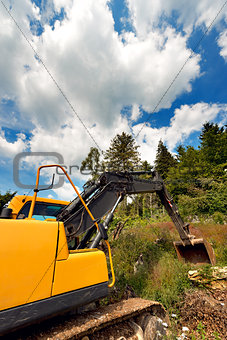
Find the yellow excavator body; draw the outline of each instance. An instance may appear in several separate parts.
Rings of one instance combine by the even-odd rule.
[[[182,240],[174,243],[179,258],[194,263],[210,263],[215,264],[215,256],[212,248],[204,239],[195,239],[181,218],[177,208],[167,191],[162,180],[156,172],[150,172],[151,180],[137,179],[138,173],[104,173],[96,183],[90,183],[80,195],[78,191],[63,167],[59,165],[46,165],[39,168],[37,174],[36,185],[33,196],[15,196],[7,207],[2,209],[0,217],[0,266],[1,270],[0,291],[0,335],[41,320],[87,304],[107,296],[110,288],[114,285],[115,280],[111,252],[107,234],[108,226],[112,219],[116,207],[126,194],[133,194],[151,192],[157,192],[162,202],[173,221]],[[37,197],[39,191],[39,172],[43,167],[61,167],[76,192],[78,197],[71,202]],[[105,253],[97,249],[101,240],[105,241],[109,255],[110,276],[109,272]]]
[[[31,201],[28,196],[23,203],[24,196],[18,197],[13,199],[9,207],[13,208],[13,213],[14,219],[0,219],[0,266],[1,270],[0,291],[0,334],[7,332],[35,321],[46,317],[44,310],[48,309],[48,315],[53,315],[66,310],[73,304],[79,306],[107,295],[108,291],[108,272],[105,254],[101,251],[97,249],[91,249],[73,250],[69,251],[65,233],[64,224],[53,219],[49,219],[41,221],[34,218],[16,219],[15,218],[26,203]],[[39,198],[37,202],[57,204],[64,204],[68,202]]]

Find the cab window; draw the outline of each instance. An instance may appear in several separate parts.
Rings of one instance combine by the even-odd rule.
[[[48,218],[56,218],[61,209],[65,207],[65,205],[61,204],[48,203],[44,202],[36,202],[35,205],[33,215],[32,217],[38,220],[44,220]],[[29,212],[31,204],[31,201],[29,201],[25,203],[25,204],[19,212],[17,216],[17,219],[24,219],[24,218],[28,217]]]

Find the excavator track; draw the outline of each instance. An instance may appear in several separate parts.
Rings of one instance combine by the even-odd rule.
[[[165,309],[159,302],[155,301],[146,300],[138,298],[133,298],[98,308],[92,311],[67,317],[63,316],[62,319],[58,316],[57,318],[49,320],[29,328],[9,334],[6,338],[11,339],[24,339],[28,340],[32,339],[53,340],[73,339],[94,340],[110,339],[114,340],[135,339],[141,340],[152,339],[150,329],[149,332],[149,339],[146,335],[146,329],[152,325],[154,333],[158,332],[164,335],[168,326],[168,318]]]

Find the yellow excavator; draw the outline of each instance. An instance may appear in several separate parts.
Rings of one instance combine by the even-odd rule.
[[[182,240],[174,243],[179,259],[195,263],[208,263],[215,264],[215,256],[212,248],[208,242],[201,238],[195,238],[189,231],[189,225],[184,223],[180,216],[177,208],[166,188],[162,179],[157,172],[104,172],[96,181],[87,183],[84,187],[84,191],[80,194],[63,167],[55,164],[38,167],[34,196],[15,196],[6,208],[3,208],[0,217],[0,266],[1,270],[0,289],[0,335],[72,309],[82,306],[107,296],[110,288],[114,285],[115,278],[107,230],[115,210],[124,197],[128,195],[156,192],[172,220]],[[39,190],[39,178],[41,169],[47,167],[60,167],[78,195],[72,202],[37,197]],[[110,273],[108,273],[107,258],[103,251],[98,249],[101,239],[105,241],[108,248]],[[141,175],[146,173],[150,178],[141,180]]]

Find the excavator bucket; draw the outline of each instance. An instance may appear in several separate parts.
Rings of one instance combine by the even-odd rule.
[[[174,242],[174,246],[176,250],[179,260],[192,263],[195,264],[210,264],[214,265],[216,264],[216,260],[213,248],[212,247],[209,242],[208,242],[202,238],[192,239],[191,243],[184,245],[182,241],[178,241]]]

